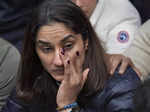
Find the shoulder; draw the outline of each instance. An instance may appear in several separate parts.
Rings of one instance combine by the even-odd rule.
[[[11,55],[11,58],[16,57],[14,58],[19,58],[20,56],[20,55],[17,49],[11,44],[5,40],[1,38],[0,39],[0,55],[1,53],[0,57],[0,61],[3,61],[1,60],[5,58],[3,57],[7,57],[7,55]],[[9,57],[8,59],[10,59]]]
[[[99,95],[105,105],[105,110],[107,110],[109,112],[114,112],[123,110],[125,111],[132,112],[134,109],[133,97],[134,97],[136,89],[139,85],[140,84],[140,80],[136,73],[134,72],[132,68],[129,67],[123,75],[118,74],[118,71],[116,71],[114,75],[108,80],[104,89],[100,95]]]
[[[111,90],[115,93],[128,91],[134,89],[138,88],[137,87],[140,83],[140,79],[134,70],[130,67],[128,67],[125,73],[121,75],[118,73],[118,70],[116,70],[113,76],[107,81],[106,88],[111,88]]]
[[[0,55],[1,53],[0,58],[0,62],[3,63],[1,62],[6,62],[8,60],[13,60],[18,62],[20,59],[20,54],[18,50],[11,44],[5,40],[1,38],[0,39]]]
[[[105,10],[112,14],[112,12],[114,16],[115,13],[115,19],[116,17],[118,19],[119,18],[124,20],[124,18],[129,19],[129,18],[132,19],[130,18],[134,19],[132,18],[136,19],[134,18],[135,16],[137,20],[137,18],[140,19],[139,16],[139,14],[135,7],[133,6],[129,0],[115,0],[115,3],[114,0],[106,0],[105,3]],[[113,12],[114,12],[115,12],[114,14]]]
[[[1,63],[0,68],[0,81],[1,81],[5,82],[4,81],[8,82],[14,78],[12,77],[16,77],[16,76],[18,69],[20,61],[20,54],[16,48],[8,42],[0,38],[0,65]]]
[[[147,34],[145,35],[149,37],[150,35],[149,28],[150,30],[150,28],[150,19],[148,20],[139,28],[140,32],[140,33],[145,34]]]
[[[107,81],[103,90],[93,97],[93,98],[89,106],[89,107],[94,109],[95,107],[98,111],[99,110],[107,112],[117,112],[124,111],[133,112],[134,108],[133,99],[136,89],[140,83],[140,80],[135,72],[129,67],[123,75],[118,74],[118,71],[116,71],[114,75]]]
[[[105,0],[105,5],[110,5],[110,6],[114,6],[115,7],[115,6],[118,6],[119,8],[123,8],[126,7],[126,8],[129,7],[129,8],[132,7],[133,8],[134,6],[132,5],[132,3],[129,1],[128,0],[116,0],[116,2],[114,2],[114,0]],[[123,5],[122,5],[123,4]],[[123,6],[123,7],[122,7]]]

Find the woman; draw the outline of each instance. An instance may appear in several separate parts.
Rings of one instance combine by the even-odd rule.
[[[126,111],[131,112],[133,109],[132,97],[134,96],[134,91],[140,81],[136,73],[130,68],[128,68],[124,75],[118,75],[118,71],[115,71],[115,75],[111,76],[107,73],[107,69],[104,60],[104,52],[94,31],[91,25],[86,17],[79,7],[74,4],[68,0],[47,0],[38,7],[33,11],[33,16],[31,22],[28,27],[24,44],[20,79],[16,88],[16,90],[14,90],[2,112],[70,112],[100,112],[111,112],[118,111],[116,112]]]

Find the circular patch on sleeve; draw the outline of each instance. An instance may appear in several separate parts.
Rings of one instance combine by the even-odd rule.
[[[117,40],[121,43],[125,43],[128,42],[129,38],[129,36],[128,32],[124,31],[120,31],[118,34]]]

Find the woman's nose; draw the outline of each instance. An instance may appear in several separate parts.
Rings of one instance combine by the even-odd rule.
[[[60,56],[60,51],[57,51],[54,56],[54,60],[53,60],[55,65],[59,66],[63,65],[63,62]]]

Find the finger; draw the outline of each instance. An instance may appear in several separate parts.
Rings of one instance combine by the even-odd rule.
[[[81,63],[81,53],[79,51],[75,51],[77,52],[73,52],[75,53],[73,54],[71,59],[70,62],[70,66],[71,76],[71,80],[74,80],[71,82],[78,82],[82,84],[83,78],[82,61]]]
[[[136,67],[135,66],[131,59],[129,58],[128,57],[129,63],[129,64],[134,71],[136,72],[139,77],[142,75],[142,74],[138,68]]]
[[[66,51],[64,59],[64,64],[65,72],[64,73],[67,78],[65,79],[70,80],[77,78],[78,80],[77,76],[77,73],[75,67],[75,59],[74,58],[76,57],[69,57],[69,53],[68,55]]]
[[[131,59],[128,57],[123,56],[122,58],[123,58],[121,66],[119,70],[119,73],[122,74],[124,73],[128,66],[133,67],[131,68],[136,68],[133,63]],[[137,69],[137,71],[138,71],[138,70]]]
[[[83,86],[86,81],[88,76],[88,74],[90,70],[89,68],[85,69],[83,72],[83,77],[82,84]]]
[[[70,58],[66,52],[65,54],[65,50],[64,52],[62,48],[60,51],[60,57],[64,65],[64,77],[67,77],[64,79],[67,79],[67,81],[70,76]]]
[[[142,74],[141,73],[139,69],[135,67],[133,69],[137,74],[140,78]]]
[[[68,67],[70,63],[71,58],[69,56],[67,52],[66,53],[64,49],[60,49],[60,57],[62,61],[64,64],[64,68]]]
[[[70,66],[71,72],[72,70],[72,75],[76,75],[73,77],[79,77],[80,76],[81,77],[82,71],[82,65],[81,60],[81,56],[79,51],[78,51],[74,52],[74,54],[72,56],[70,62],[71,60]],[[81,79],[81,78],[80,78],[80,79]]]
[[[124,58],[121,63],[119,70],[119,74],[123,74],[127,68],[129,64],[128,58]]]
[[[110,54],[105,53],[104,55],[104,59],[107,67],[107,71],[111,74],[112,62],[112,55]]]
[[[131,59],[128,57],[127,60],[128,58],[128,62],[131,68],[136,68]]]
[[[60,58],[61,59],[64,64],[65,62],[66,59],[67,61],[67,56],[66,55],[68,54],[66,54],[64,49],[62,47],[62,50],[61,48],[59,52]],[[64,66],[65,66],[66,65],[64,65]]]
[[[112,65],[110,69],[111,69],[110,72],[111,75],[113,75],[118,66],[121,62],[122,61],[120,57],[119,59],[114,57],[114,58],[111,63]]]
[[[78,51],[76,51],[74,58],[75,64],[74,65],[76,66],[74,66],[77,73],[81,73],[82,71],[82,67],[83,65],[81,59],[81,53]]]

